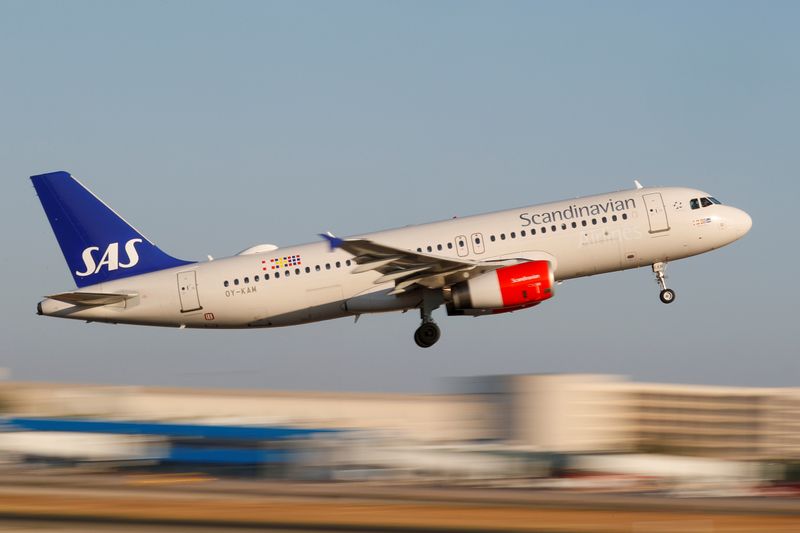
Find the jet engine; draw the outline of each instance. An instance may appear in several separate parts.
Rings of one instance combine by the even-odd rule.
[[[549,261],[537,260],[501,268],[481,275],[453,286],[450,293],[450,301],[447,308],[449,315],[473,315],[494,314],[522,309],[535,305],[553,296],[554,278],[552,266]]]

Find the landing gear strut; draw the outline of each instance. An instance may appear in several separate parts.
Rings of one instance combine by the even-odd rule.
[[[419,347],[428,348],[432,346],[439,340],[441,333],[440,329],[433,320],[432,316],[432,312],[441,305],[443,300],[441,294],[426,290],[423,294],[423,300],[420,307],[420,311],[422,323],[416,330],[414,334],[414,340]]]
[[[661,302],[667,304],[672,303],[675,299],[675,293],[673,290],[666,287],[665,276],[666,262],[658,262],[652,265],[652,269],[655,274],[658,283],[661,289],[659,296]]]

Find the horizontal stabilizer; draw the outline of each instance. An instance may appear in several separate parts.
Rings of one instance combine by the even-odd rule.
[[[100,293],[88,292],[67,292],[48,296],[47,298],[75,305],[92,306],[102,306],[122,302],[127,300],[136,296],[137,294]]]

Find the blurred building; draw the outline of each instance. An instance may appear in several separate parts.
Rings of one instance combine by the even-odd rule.
[[[435,445],[481,442],[499,444],[521,451],[571,453],[600,452],[648,452],[742,459],[800,459],[800,388],[760,388],[638,383],[617,376],[582,374],[490,376],[451,380],[455,393],[433,395],[222,390],[0,382],[0,407],[8,417],[69,417],[188,423],[354,429],[390,437],[394,440]]]

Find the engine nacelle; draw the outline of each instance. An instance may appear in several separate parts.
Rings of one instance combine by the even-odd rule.
[[[498,269],[452,287],[452,301],[448,310],[453,314],[471,314],[476,315],[502,312],[531,307],[553,296],[554,278],[551,262],[543,261],[531,261]]]

